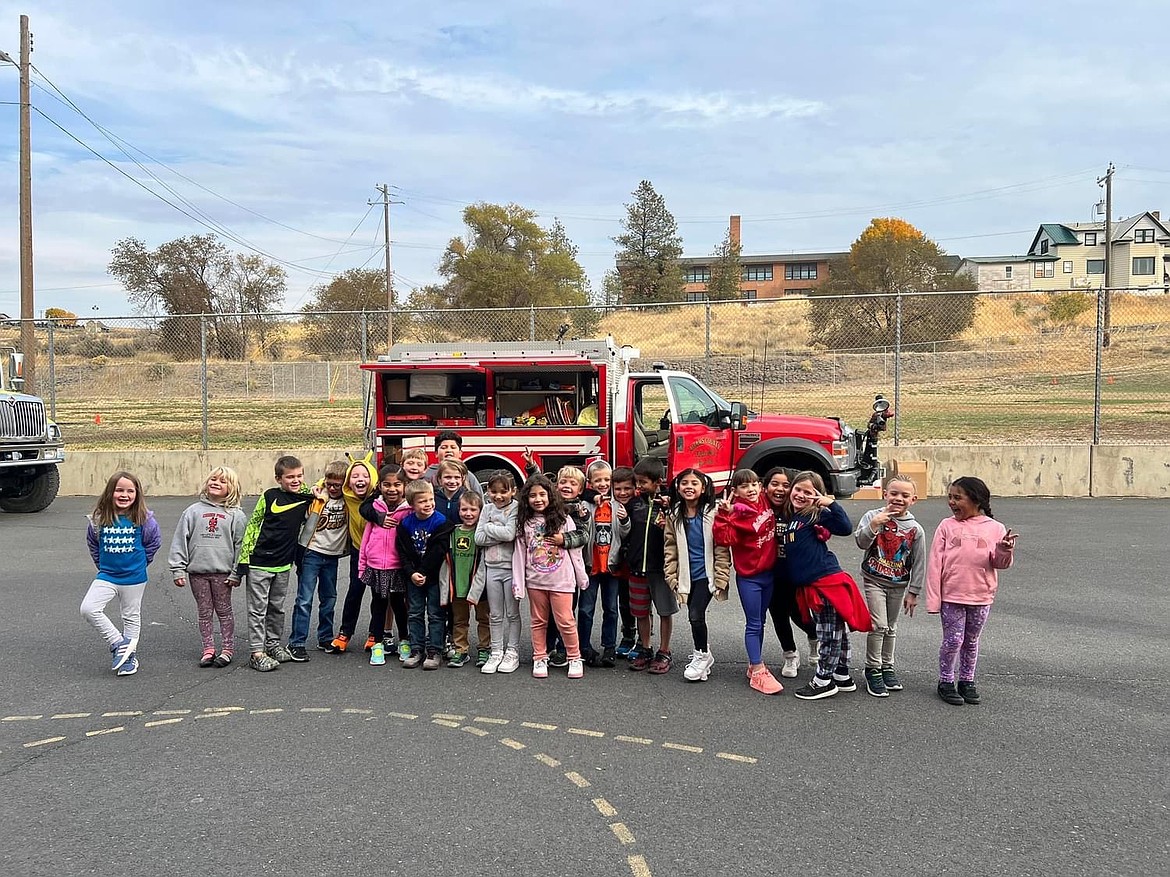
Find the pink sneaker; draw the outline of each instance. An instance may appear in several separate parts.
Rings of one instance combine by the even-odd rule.
[[[783,692],[783,685],[777,680],[766,666],[761,666],[750,673],[749,679],[751,688],[767,695],[774,695]]]

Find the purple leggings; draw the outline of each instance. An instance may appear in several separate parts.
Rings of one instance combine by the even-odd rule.
[[[197,606],[198,624],[204,651],[214,650],[213,627],[213,613],[219,617],[221,637],[221,650],[233,654],[234,646],[234,619],[232,607],[232,588],[226,584],[228,573],[190,573],[187,578]]]
[[[956,681],[956,663],[958,663],[958,677],[960,681],[974,682],[980,635],[991,609],[991,605],[968,605],[942,601],[940,613],[943,627],[943,639],[939,655],[939,678],[941,682],[952,683]]]

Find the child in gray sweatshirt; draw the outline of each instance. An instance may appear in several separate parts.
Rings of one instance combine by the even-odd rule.
[[[175,585],[182,588],[189,582],[197,606],[198,622],[203,648],[199,663],[201,667],[224,667],[231,663],[234,652],[234,624],[229,577],[234,570],[248,520],[240,506],[241,496],[238,477],[230,467],[215,467],[209,474],[198,501],[187,508],[180,518],[171,545],[169,564]],[[213,613],[219,617],[221,640],[220,652],[216,655],[212,622]]]
[[[486,591],[488,601],[491,638],[491,654],[481,673],[513,673],[519,667],[519,647],[521,632],[520,607],[512,588],[512,562],[518,507],[515,497],[515,482],[509,471],[501,470],[491,476],[487,485],[487,497],[476,530],[475,543],[484,550],[484,575],[477,578],[467,599],[477,603]]]
[[[856,544],[865,551],[862,562],[863,592],[872,618],[872,629],[867,636],[865,679],[868,693],[876,697],[887,697],[889,692],[903,689],[894,671],[894,655],[897,619],[902,608],[911,618],[925,582],[927,554],[924,531],[909,509],[917,499],[915,484],[907,476],[888,476],[883,486],[884,508],[868,511],[861,519],[854,533]]]

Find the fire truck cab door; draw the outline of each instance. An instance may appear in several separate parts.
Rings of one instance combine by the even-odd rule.
[[[639,377],[630,388],[629,399],[635,461],[648,456],[661,458],[665,467],[670,446],[670,429],[672,421],[671,401],[665,384],[660,376],[644,378]]]
[[[730,480],[732,469],[732,445],[734,433],[725,420],[727,414],[701,383],[686,374],[668,374],[665,379],[673,413],[670,435],[669,470],[671,477],[688,468],[697,468],[711,477],[718,490]]]

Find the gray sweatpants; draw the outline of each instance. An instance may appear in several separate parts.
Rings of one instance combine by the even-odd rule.
[[[903,599],[907,590],[906,586],[887,586],[864,580],[863,584],[864,596],[871,614],[872,630],[867,634],[866,645],[866,669],[880,668],[889,669],[893,668],[898,618],[902,608]]]
[[[258,653],[282,643],[284,635],[286,608],[290,571],[274,572],[250,568],[247,574],[246,600],[247,604],[249,645],[251,653]]]
[[[132,650],[136,649],[141,629],[141,605],[147,582],[136,585],[115,585],[103,580],[94,579],[84,597],[80,608],[81,616],[96,629],[110,647],[126,636],[133,642]],[[105,607],[114,599],[118,600],[123,628],[121,633],[105,613]]]
[[[502,653],[508,649],[518,650],[521,636],[521,622],[519,602],[515,597],[512,590],[512,571],[510,566],[486,566],[486,591],[489,608],[489,620],[493,652]]]

